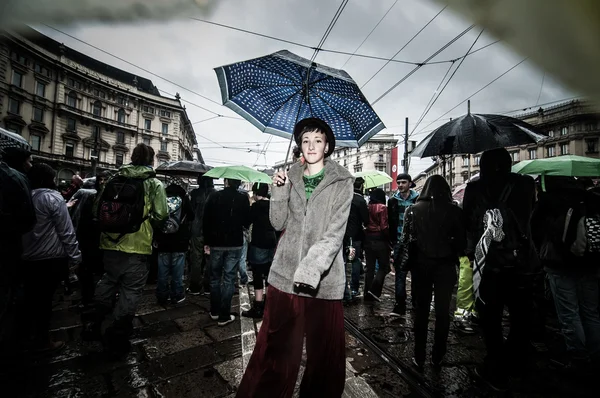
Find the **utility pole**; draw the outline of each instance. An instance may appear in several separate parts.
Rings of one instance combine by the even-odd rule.
[[[407,116],[405,119],[405,126],[404,147],[404,162],[403,167],[404,173],[408,174],[409,168],[408,159],[409,155],[408,151],[409,139],[409,134],[408,130],[409,120]]]

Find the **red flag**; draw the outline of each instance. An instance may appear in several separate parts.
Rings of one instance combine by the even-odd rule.
[[[398,174],[398,147],[394,147],[391,151],[391,175],[390,173],[392,180],[392,191],[396,191],[398,187],[397,186],[396,178]]]

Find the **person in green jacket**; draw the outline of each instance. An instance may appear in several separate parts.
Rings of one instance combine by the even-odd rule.
[[[104,250],[104,265],[105,273],[97,285],[94,298],[96,310],[94,320],[84,331],[83,339],[96,340],[101,339],[101,325],[104,318],[113,308],[114,297],[118,291],[119,295],[113,311],[114,324],[107,329],[104,338],[110,351],[117,355],[127,353],[130,348],[129,337],[133,329],[132,322],[148,276],[148,258],[152,254],[153,226],[161,225],[168,216],[166,193],[162,184],[156,177],[152,166],[154,159],[154,149],[140,142],[134,149],[131,158],[131,164],[122,166],[116,174],[137,179],[144,179],[144,219],[138,231],[127,234],[102,233],[100,239],[100,249]]]

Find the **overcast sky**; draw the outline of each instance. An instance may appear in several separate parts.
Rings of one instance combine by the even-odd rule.
[[[73,36],[220,103],[220,91],[213,68],[286,49],[306,58],[312,57],[312,50],[192,20],[178,20],[169,22],[110,25],[91,24],[56,27]],[[336,0],[308,0],[298,1],[264,0],[219,0],[209,14],[197,16],[216,22],[313,46],[318,44],[342,1]],[[277,137],[272,138],[265,154],[261,153],[270,137],[243,120],[217,118],[194,126],[205,162],[212,165],[241,164],[265,168],[284,158],[288,141]],[[523,59],[500,42],[468,56],[411,139],[418,141],[430,130],[453,117],[466,113],[466,103],[418,134],[421,129]],[[503,113],[576,96],[526,61],[483,91],[471,99],[471,112],[476,113]],[[388,128],[380,133],[404,134],[404,118],[408,117],[411,131],[449,67],[449,63],[424,66],[373,106]],[[426,0],[399,0],[357,53],[390,58],[420,29],[443,8],[439,3]],[[352,53],[395,2],[391,0],[366,1],[350,0],[322,48]],[[120,68],[150,78],[164,95],[180,92],[192,123],[215,116],[193,104],[223,115],[236,116],[234,112],[94,49],[45,26],[35,26],[43,33],[77,50]],[[472,24],[446,9],[421,34],[394,59],[421,62]],[[349,56],[322,52],[315,61],[336,68],[343,67],[361,87],[384,65],[385,61],[354,57],[347,62]],[[411,65],[390,63],[362,89],[368,101],[373,102],[415,67]],[[475,40],[482,28],[476,27],[436,57],[433,61],[453,59],[464,55]],[[412,159],[410,172],[415,175],[432,163],[429,159]],[[477,49],[496,40],[484,32],[473,48]]]

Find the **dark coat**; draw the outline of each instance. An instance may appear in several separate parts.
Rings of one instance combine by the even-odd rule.
[[[362,194],[358,192],[354,192],[353,195],[348,222],[346,229],[344,240],[346,244],[349,244],[349,238],[351,238],[355,241],[364,241],[364,229],[369,221],[369,214],[367,204]]]
[[[251,245],[263,249],[274,249],[277,244],[277,240],[275,231],[270,222],[269,216],[270,202],[267,200],[258,200],[251,206],[250,213],[251,222],[252,226]]]
[[[505,204],[507,209],[511,211],[528,246],[528,252],[527,269],[519,269],[524,273],[534,273],[539,271],[539,261],[531,237],[530,221],[535,199],[535,182],[531,177],[517,174],[511,172],[511,157],[505,149],[483,152],[480,165],[480,179],[467,184],[464,196],[463,207],[467,231],[467,244],[466,255],[473,261],[476,246],[484,232],[483,218],[487,210],[497,208],[503,192],[508,185],[512,187]]]
[[[533,212],[531,224],[533,240],[538,251],[542,265],[547,268],[563,272],[574,273],[596,270],[600,264],[594,256],[587,255],[582,257],[577,257],[571,253],[570,246],[576,236],[576,223],[585,213],[587,204],[600,201],[593,192],[587,192],[575,179],[567,177],[546,177],[546,191],[539,194],[538,201]],[[566,215],[569,209],[573,209],[570,223],[566,226]]]
[[[183,188],[177,185],[170,185],[166,190],[167,197],[179,196],[182,200],[182,222],[177,232],[170,234],[165,234],[159,229],[155,230],[155,241],[158,246],[157,248],[159,252],[187,252],[189,248],[189,243],[191,236],[191,226],[195,218],[195,214],[190,201],[186,192]]]
[[[466,234],[462,210],[452,202],[450,186],[442,176],[434,175],[427,180],[416,204],[408,208],[405,215],[405,223],[402,236],[403,250],[411,251],[402,258],[408,258],[408,263],[402,266],[407,269],[418,264],[458,264],[459,257],[466,247]]]
[[[391,247],[395,245],[403,228],[404,223],[404,219],[403,219],[406,209],[417,201],[419,194],[415,191],[410,189],[408,199],[403,199],[398,191],[389,199],[387,205],[388,211],[389,233]]]
[[[203,222],[204,207],[207,201],[209,196],[215,191],[214,187],[210,186],[206,186],[195,189],[191,193],[191,204],[194,210],[195,216],[194,221],[191,227],[191,232],[193,237],[200,237],[204,234],[202,230]]]
[[[203,226],[204,244],[213,247],[243,247],[243,229],[250,227],[250,205],[248,196],[240,192],[235,188],[231,187],[227,187],[223,190],[214,192],[209,197],[204,207]]]

